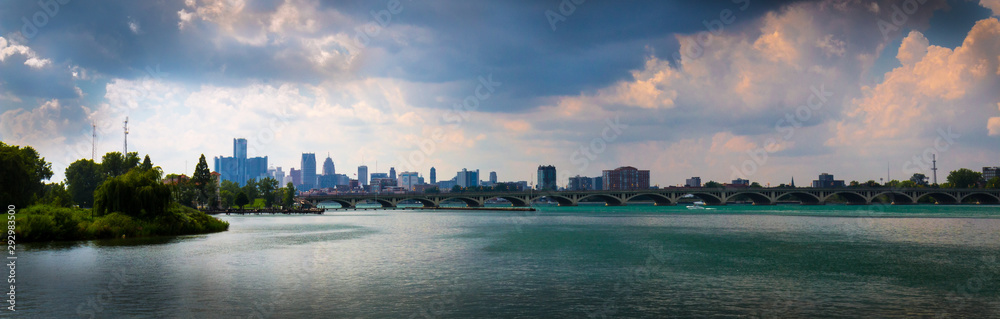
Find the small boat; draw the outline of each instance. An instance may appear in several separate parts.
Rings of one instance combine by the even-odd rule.
[[[689,209],[693,210],[700,209],[705,209],[707,208],[703,205],[706,204],[702,201],[697,201],[690,205],[686,206],[688,210]]]

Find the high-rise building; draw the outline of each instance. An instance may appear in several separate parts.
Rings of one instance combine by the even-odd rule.
[[[599,176],[597,177],[592,178],[591,184],[593,188],[590,190],[603,190],[603,176]]]
[[[430,177],[430,182],[431,184],[435,184],[437,182],[436,175],[436,169],[433,167],[431,167],[430,170],[429,179]]]
[[[291,181],[296,188],[300,190],[300,185],[302,185],[302,171],[294,168],[290,168],[289,175],[291,177]]]
[[[302,180],[302,184],[303,190],[309,190],[315,187],[318,181],[317,177],[316,162],[315,153],[302,153],[301,162]]]
[[[1000,176],[1000,167],[983,167],[983,169],[982,176],[984,180],[988,181],[993,178]]]
[[[814,180],[812,183],[812,187],[817,188],[826,188],[841,187],[845,187],[845,184],[843,180],[835,180],[834,175],[826,173],[819,174],[818,180]]]
[[[541,189],[558,190],[556,175],[556,168],[551,165],[547,166],[539,166],[537,172],[537,180],[536,189],[543,190]]]
[[[358,167],[358,180],[362,186],[367,186],[368,184],[368,168],[366,165],[362,165]]]
[[[285,173],[282,169],[282,167],[276,167],[272,175],[273,178],[278,181],[278,183],[280,187],[284,187],[287,182],[283,179],[285,179]]]
[[[479,170],[470,171],[464,168],[457,173],[456,181],[459,186],[464,188],[467,187],[479,186]]]
[[[323,171],[322,175],[327,176],[327,175],[331,176],[336,174],[335,170],[335,166],[333,161],[331,157],[328,155],[323,164]]]
[[[237,165],[236,168],[236,181],[239,185],[243,185],[248,181],[247,174],[247,168],[246,164],[247,158],[247,140],[244,138],[234,138],[234,157],[236,160]]]
[[[650,177],[649,170],[638,170],[637,168],[629,166],[621,167],[612,170],[604,170],[602,176],[604,185],[603,190],[631,190],[648,189],[650,185],[649,183]]]
[[[389,176],[389,178],[396,179],[397,177],[396,171],[394,167],[390,167]]]
[[[692,177],[690,178],[685,180],[685,187],[702,187],[701,182],[702,184],[701,179],[700,177]]]
[[[247,158],[247,140],[242,138],[234,138],[233,157],[214,157],[214,167],[216,172],[220,173],[221,179],[231,181],[244,186],[249,179],[260,179],[269,176],[268,172],[267,157],[261,157]]]
[[[398,186],[402,187],[408,191],[413,191],[416,185],[420,185],[420,178],[416,172],[401,172],[398,177]]]
[[[491,183],[496,184],[497,182],[497,175],[495,171],[491,171],[489,176],[489,180]]]
[[[578,191],[587,190],[591,190],[594,188],[592,183],[594,179],[587,177],[582,177],[578,175],[577,176],[569,178],[569,183],[567,187],[568,190],[574,190]]]

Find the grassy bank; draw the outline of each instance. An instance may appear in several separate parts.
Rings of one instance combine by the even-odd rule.
[[[198,211],[172,202],[164,214],[151,218],[138,218],[120,213],[115,213],[93,217],[90,209],[57,207],[46,205],[35,205],[19,210],[16,215],[16,235],[19,242],[107,239],[111,238],[199,234],[226,231],[229,226],[228,222],[222,221]]]

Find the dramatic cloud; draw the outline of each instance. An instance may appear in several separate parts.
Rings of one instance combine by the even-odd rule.
[[[231,155],[233,137],[248,137],[251,156],[268,156],[272,166],[298,167],[301,152],[329,153],[344,172],[360,164],[424,172],[434,165],[443,179],[462,168],[498,171],[501,180],[531,180],[538,164],[556,164],[561,184],[571,175],[600,175],[600,170],[629,165],[653,170],[653,184],[674,185],[693,175],[724,182],[739,177],[776,185],[797,174],[803,183],[824,170],[850,180],[883,174],[886,161],[898,170],[950,128],[961,138],[949,145],[942,170],[987,165],[1000,154],[994,147],[1000,132],[998,23],[994,17],[960,27],[934,21],[941,14],[949,21],[963,20],[956,12],[997,10],[997,1],[950,3],[964,10],[949,10],[946,1],[854,0],[693,3],[649,2],[638,6],[586,1],[554,29],[544,13],[558,6],[535,2],[392,2],[331,3],[312,0],[187,0],[86,6],[71,2],[27,39],[21,33],[21,18],[39,11],[33,3],[9,2],[0,5],[0,136],[6,142],[35,145],[54,163],[58,180],[65,163],[90,155],[92,123],[96,128],[99,153],[122,149],[122,120],[130,118],[129,149],[149,155],[169,172],[190,171],[197,156]],[[942,46],[941,39],[965,39],[960,45]]]

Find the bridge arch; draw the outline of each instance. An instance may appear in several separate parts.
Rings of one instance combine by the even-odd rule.
[[[693,192],[681,196],[692,195],[702,200],[705,204],[710,205],[721,205],[725,204],[725,199],[722,198],[711,193],[703,192]]]
[[[952,195],[944,192],[932,192],[930,193],[926,193],[918,196],[915,200],[915,202],[918,202],[925,197],[929,197],[934,200],[939,204],[956,204],[960,202],[959,199]]]
[[[766,195],[756,192],[745,192],[743,193],[737,193],[730,196],[725,199],[727,202],[739,196],[744,196],[748,198],[752,201],[754,205],[772,205],[776,203],[776,201]]]
[[[847,200],[847,204],[856,205],[866,205],[871,203],[870,200],[861,194],[851,191],[838,191],[831,193],[821,199],[821,202],[828,202],[833,196],[838,195],[842,197]]]
[[[399,201],[399,202],[408,201],[415,201],[423,205],[423,207],[436,207],[437,203],[429,199],[423,198],[418,198],[420,197],[416,198],[407,198]]]
[[[965,200],[970,200],[974,201],[979,204],[1000,204],[1000,198],[985,192],[976,192],[965,195],[961,198],[959,202],[961,203],[967,201]]]
[[[449,197],[444,200],[455,200],[460,201],[464,203],[469,207],[482,207],[483,205],[482,203],[477,200],[473,198],[466,197],[460,196],[455,196],[453,197]]]
[[[648,198],[653,200],[656,206],[668,206],[676,204],[671,198],[662,194],[654,193],[638,193],[631,196],[624,197],[623,203],[626,203],[634,199],[643,197]]]
[[[777,196],[776,200],[779,200],[784,197],[788,196],[797,200],[802,204],[809,205],[817,205],[825,202],[825,199],[815,195],[807,192],[797,191],[791,191]]]
[[[915,199],[903,193],[894,191],[885,191],[874,194],[871,199],[884,195],[888,197],[892,204],[912,204],[917,203]]]
[[[513,196],[503,195],[497,195],[499,196],[494,196],[490,198],[487,198],[486,201],[488,201],[495,198],[503,199],[508,201],[511,202],[512,206],[515,207],[524,207],[529,206],[529,203],[527,202],[522,198],[517,197]]]
[[[533,197],[527,200],[529,204],[544,197],[546,198],[553,199],[557,202],[559,206],[576,206],[578,201],[564,196],[559,195],[555,195],[550,193],[551,194],[546,194]]]
[[[355,207],[350,202],[342,200],[332,199],[326,199],[319,202],[314,205],[318,208],[319,204],[326,203],[336,203],[342,206],[340,207],[342,208],[351,208]]]

